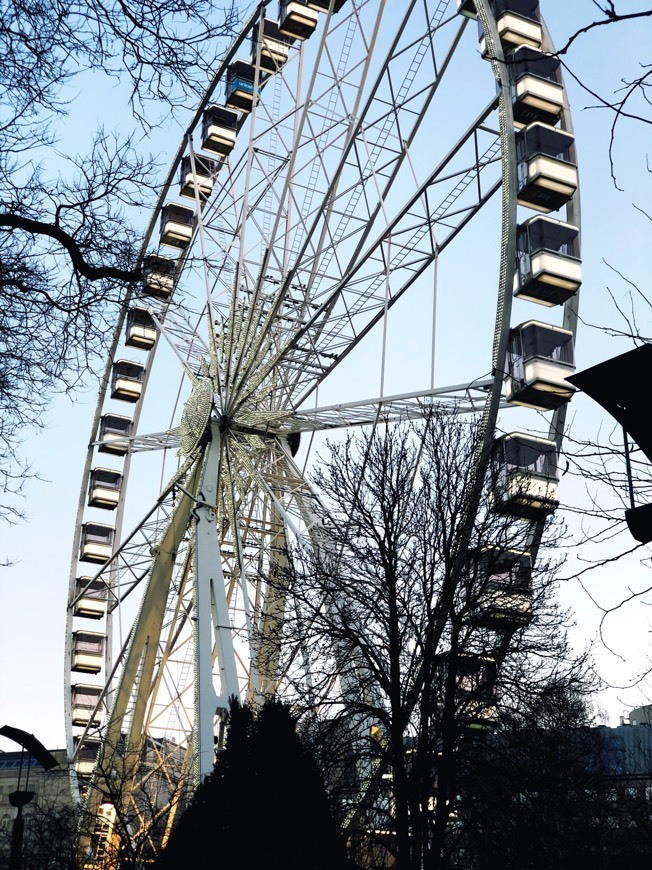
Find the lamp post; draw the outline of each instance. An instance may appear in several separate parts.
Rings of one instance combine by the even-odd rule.
[[[31,734],[20,729],[5,725],[0,728],[0,734],[17,743],[21,746],[21,754],[17,790],[9,795],[10,804],[18,810],[13,822],[9,866],[9,870],[21,870],[22,864],[22,851],[24,824],[22,809],[33,799],[35,792],[26,790],[29,783],[30,760],[32,756],[46,771],[58,765],[57,759]],[[23,755],[26,749],[28,761],[25,790],[20,789],[23,762]]]

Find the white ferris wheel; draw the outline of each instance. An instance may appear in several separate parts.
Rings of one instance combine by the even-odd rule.
[[[223,59],[175,157],[143,243],[143,286],[124,303],[103,378],[87,456],[73,545],[66,642],[67,748],[79,783],[94,775],[116,745],[148,746],[174,782],[196,783],[212,769],[231,695],[256,701],[284,687],[280,649],[273,643],[290,602],[270,577],[281,574],[288,544],[315,546],[325,514],[306,476],[307,446],[317,431],[419,418],[434,402],[481,414],[484,443],[476,471],[483,477],[491,444],[503,463],[502,509],[531,524],[532,559],[544,519],[557,505],[555,460],[563,431],[580,287],[578,180],[571,121],[561,73],[537,0],[282,0],[262,0]],[[388,395],[387,320],[398,302],[415,322],[437,323],[428,352],[442,376]],[[374,339],[376,396],[319,402],[329,383],[361,383],[358,349]],[[528,409],[539,436],[496,432],[499,410],[510,405]],[[478,320],[486,350],[482,362],[471,352]],[[438,309],[453,311],[450,326],[442,328]],[[443,328],[450,343],[437,350]]]

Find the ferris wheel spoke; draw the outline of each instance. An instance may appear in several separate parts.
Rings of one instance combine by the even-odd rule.
[[[272,371],[278,369],[288,373],[288,379],[293,386],[293,397],[283,397],[298,407],[335,366],[353,349],[457,235],[500,188],[500,139],[497,131],[487,126],[487,120],[497,109],[497,101],[493,100],[398,213],[384,233],[373,243],[331,291],[311,297],[319,309],[277,355],[260,367],[257,380],[263,379]],[[246,402],[250,395],[242,389],[240,403]],[[389,280],[389,299],[385,299]],[[462,166],[454,165],[461,157]],[[484,177],[493,170],[493,176]]]
[[[291,297],[290,288],[298,280],[305,301],[291,300],[295,327],[288,330],[304,335],[304,322],[321,300],[319,287],[325,281],[330,288],[334,277],[344,275],[356,263],[357,253],[347,266],[343,263],[331,270],[330,264],[343,240],[361,251],[381,208],[381,204],[391,191],[428,104],[436,91],[464,30],[465,22],[459,28],[440,64],[432,57],[433,71],[427,86],[415,94],[411,93],[417,72],[422,65],[435,30],[440,26],[445,6],[439,3],[435,12],[426,18],[424,35],[406,47],[400,38],[407,21],[414,17],[409,9],[400,26],[395,42],[372,90],[372,95],[360,113],[356,126],[345,142],[338,165],[331,175],[325,172],[326,192],[323,198],[325,211],[316,213],[307,234],[298,226],[294,228],[294,237],[305,235],[306,239],[276,297],[275,307],[280,317],[290,320],[283,304]],[[404,63],[406,52],[412,58],[407,73],[393,73],[393,64]],[[307,196],[314,195],[315,180],[312,176]],[[314,353],[313,368],[320,370],[318,354]],[[350,180],[351,170],[347,163],[357,166],[357,173]],[[312,161],[312,174],[320,164],[318,159]],[[305,224],[304,211],[294,209]],[[307,241],[317,238],[309,252]],[[390,101],[387,96],[388,91],[393,95]],[[338,195],[338,185],[344,188]],[[376,194],[369,189],[376,186]]]

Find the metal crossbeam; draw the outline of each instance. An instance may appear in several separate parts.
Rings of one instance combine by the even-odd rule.
[[[422,419],[436,406],[446,408],[458,414],[480,412],[492,383],[490,378],[471,383],[438,388],[414,393],[400,394],[357,402],[351,402],[300,411],[280,424],[284,432],[317,431],[368,425],[379,422],[383,424]],[[501,407],[510,407],[504,399]]]

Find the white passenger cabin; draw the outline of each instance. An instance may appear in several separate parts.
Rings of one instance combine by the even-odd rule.
[[[288,59],[290,46],[292,42],[291,38],[281,33],[278,22],[269,18],[264,18],[262,24],[262,38],[260,42],[260,67],[269,72],[274,73],[283,67]],[[261,30],[259,21],[255,25],[252,31],[252,64],[256,62],[258,51],[259,34]]]
[[[73,606],[73,616],[92,619],[102,619],[106,613],[107,608],[108,590],[105,583],[100,579],[93,579],[89,577],[77,577],[75,583],[75,598]]]
[[[125,345],[131,347],[147,350],[151,349],[154,345],[158,335],[158,331],[152,316],[147,309],[140,307],[129,308],[127,315],[126,326]]]
[[[512,432],[499,438],[494,443],[491,501],[496,512],[525,519],[538,519],[554,512],[558,506],[558,453],[556,443],[548,439]]]
[[[87,726],[98,727],[101,723],[101,718],[98,706],[102,691],[101,687],[81,684],[76,684],[71,686],[71,692],[72,724],[75,726]]]
[[[520,225],[517,232],[517,268],[514,280],[514,295],[519,298],[548,306],[563,304],[577,292],[582,280],[581,262],[579,254],[579,229],[573,225],[541,215],[536,215]]]
[[[114,510],[117,506],[119,502],[123,478],[122,474],[114,470],[105,468],[95,468],[91,470],[89,480],[88,503],[89,507],[95,507],[110,510]]]
[[[137,402],[142,393],[145,372],[145,368],[143,364],[129,360],[117,360],[113,365],[112,371],[111,390],[111,398],[132,403]]]
[[[521,45],[539,48],[543,40],[543,33],[540,17],[538,0],[490,0],[490,4],[494,13],[498,35],[504,52]],[[480,47],[480,51],[483,58],[488,59],[484,32],[479,21],[478,24]]]
[[[517,326],[510,331],[508,350],[508,371],[506,397],[509,403],[545,411],[555,409],[569,401],[574,392],[574,387],[565,379],[575,371],[573,334],[570,330],[537,321],[531,320]]]
[[[75,737],[75,754],[74,767],[76,771],[80,776],[89,777],[93,772],[98,754],[100,749],[100,740],[85,739],[80,746],[80,738]]]
[[[202,149],[223,155],[228,156],[235,146],[238,124],[240,116],[237,111],[221,106],[209,105],[203,114],[202,125]]]
[[[282,0],[279,4],[279,29],[281,33],[287,36],[301,40],[309,38],[315,30],[318,22],[318,11],[312,7],[306,0]]]
[[[102,669],[105,646],[105,635],[97,632],[83,631],[74,631],[72,637],[72,670],[76,672],[96,674]]]
[[[527,46],[520,46],[510,53],[509,63],[514,121],[519,125],[526,125],[539,121],[553,126],[560,118],[564,105],[564,91],[560,78],[560,61],[558,57],[546,54],[538,49]]]
[[[572,134],[539,122],[526,126],[516,134],[516,146],[518,181],[517,202],[521,205],[544,212],[557,210],[571,199],[578,187],[578,178],[577,167],[574,161],[574,138]]]
[[[489,0],[494,12],[499,37],[504,46],[510,46],[527,45],[537,47],[541,46],[543,35],[541,26],[538,0]]]
[[[509,632],[525,626],[532,620],[531,556],[528,552],[491,546],[472,554],[472,558],[476,563],[476,582],[482,587],[473,611],[473,621],[478,625],[498,632]]]
[[[157,254],[151,254],[144,258],[143,265],[143,294],[156,298],[167,300],[173,292],[177,265],[177,260]]]
[[[115,533],[113,527],[103,524],[93,522],[89,522],[82,525],[80,547],[80,561],[102,564],[111,558]]]
[[[133,429],[133,423],[130,417],[113,414],[106,414],[101,417],[98,438],[99,443],[98,448],[98,452],[121,456],[125,455],[128,449],[129,438],[131,437]]]
[[[192,208],[178,203],[171,203],[164,206],[161,211],[160,224],[160,244],[184,250],[188,246],[191,240],[195,225],[195,215]]]
[[[180,195],[185,197],[195,199],[197,195],[202,203],[207,200],[213,189],[214,179],[219,169],[221,164],[210,158],[196,155],[194,159],[195,169],[193,173],[192,160],[188,154],[182,159],[180,167]]]

